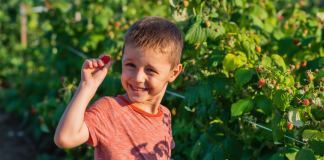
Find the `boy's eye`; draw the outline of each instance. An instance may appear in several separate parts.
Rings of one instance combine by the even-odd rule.
[[[129,63],[125,65],[128,66],[135,67],[135,65],[131,63]]]
[[[152,72],[156,72],[152,69],[148,69],[148,71]]]

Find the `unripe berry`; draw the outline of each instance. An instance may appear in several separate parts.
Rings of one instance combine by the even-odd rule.
[[[307,76],[307,80],[311,82],[312,82],[314,78],[313,74],[308,74]]]
[[[304,112],[304,117],[306,118],[310,117],[309,116],[308,112]]]
[[[261,47],[259,45],[257,48],[256,46],[256,51],[260,53],[261,51]]]
[[[257,70],[257,72],[261,72],[262,71],[261,66],[262,65],[258,65]]]
[[[297,64],[295,66],[297,71],[300,67],[300,66],[301,65]]]
[[[303,88],[304,91],[307,92],[309,91],[309,89],[308,85],[305,85]]]
[[[291,65],[291,70],[294,70],[295,69],[295,65]]]
[[[210,26],[210,21],[206,21],[205,24],[205,25],[208,29]]]
[[[183,4],[186,9],[189,4],[189,2],[187,1],[183,1]]]
[[[324,86],[321,86],[320,89],[321,92],[324,92]]]
[[[286,91],[289,95],[292,91],[289,87],[287,90],[286,88]]]
[[[310,124],[312,128],[313,127],[315,126],[315,122],[311,122]]]
[[[294,85],[295,88],[298,89],[300,85],[299,81],[298,83],[297,81]]]
[[[297,103],[301,103],[301,101],[298,97],[296,100]]]
[[[318,73],[319,70],[317,69],[315,69],[315,73]]]
[[[271,83],[274,85],[276,85],[276,80],[272,80]]]
[[[221,26],[222,26],[222,22],[219,22],[218,25]]]
[[[286,70],[288,75],[290,75],[291,71],[292,70],[288,69]]]
[[[219,28],[215,28],[215,32],[219,32]]]

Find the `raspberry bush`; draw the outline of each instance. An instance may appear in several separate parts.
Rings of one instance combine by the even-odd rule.
[[[114,0],[109,2],[97,1],[46,2],[34,1],[27,1],[28,35],[28,46],[21,46],[19,38],[19,1],[11,1],[0,5],[0,80],[0,108],[15,114],[22,119],[21,126],[26,126],[28,131],[39,141],[40,149],[46,153],[39,156],[38,159],[57,159],[63,155],[67,159],[87,159],[93,156],[93,148],[84,144],[73,149],[61,150],[54,145],[53,138],[58,121],[76,89],[81,66],[86,57],[96,57],[105,52],[115,63],[91,103],[104,95],[115,96],[125,92],[120,84],[122,37],[130,25],[144,16],[155,15],[172,19],[181,30],[185,39],[182,58],[183,72],[167,89],[185,96],[184,100],[167,93],[161,103],[172,111],[172,129],[176,146],[172,153],[173,159],[321,159],[323,155],[324,138],[322,134],[324,114],[323,104],[324,83],[322,25],[324,21],[323,10],[319,8],[320,1],[305,1],[235,0],[231,1],[221,0],[191,0],[185,1],[179,0],[147,1],[137,0],[127,2]],[[31,13],[30,6],[46,6],[49,12]],[[268,131],[248,122],[256,123],[272,130]],[[290,139],[284,136],[292,137],[300,142]],[[85,56],[74,50],[82,52]]]

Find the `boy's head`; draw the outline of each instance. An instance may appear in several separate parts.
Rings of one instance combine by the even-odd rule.
[[[169,20],[161,17],[149,16],[151,17],[145,17],[135,22],[128,30],[124,36],[124,40],[123,53],[124,54],[125,49],[129,44],[136,48],[138,47],[144,50],[151,49],[155,51],[154,54],[162,54],[167,57],[172,69],[180,63],[181,54],[183,46],[183,38],[181,32],[175,24]]]
[[[174,23],[164,18],[156,17],[145,17],[134,23],[125,34],[124,39],[125,40],[122,53],[123,53],[122,64],[123,67],[121,79],[122,84],[128,95],[126,98],[131,101],[144,103],[148,101],[157,102],[161,100],[163,96],[168,83],[173,81],[178,76],[181,71],[182,67],[180,63],[181,54],[183,46],[183,39],[180,31]]]

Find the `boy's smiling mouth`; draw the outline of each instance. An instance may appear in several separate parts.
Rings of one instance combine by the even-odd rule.
[[[139,88],[134,86],[130,84],[129,85],[130,87],[133,92],[137,94],[143,93],[149,89],[146,88]]]

